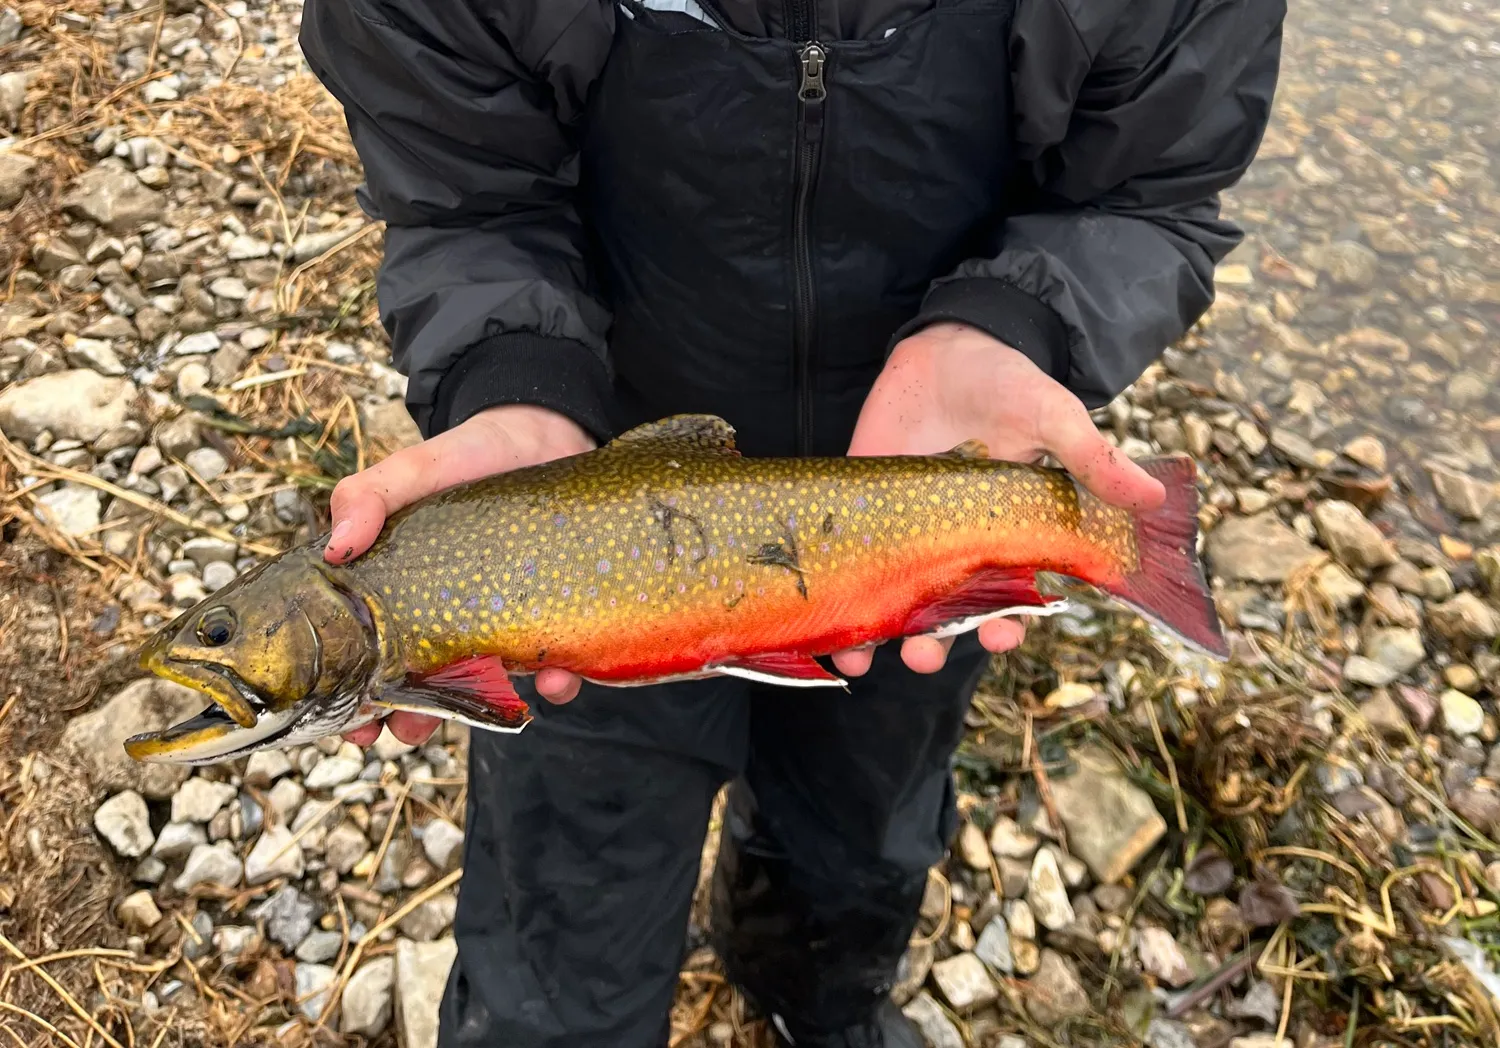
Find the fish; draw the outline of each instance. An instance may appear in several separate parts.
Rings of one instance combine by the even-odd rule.
[[[621,687],[725,675],[791,687],[848,687],[817,659],[837,651],[914,635],[955,636],[997,616],[1057,614],[1071,602],[1036,588],[1039,572],[1081,582],[1158,626],[1190,649],[1218,660],[1227,657],[1226,640],[1199,560],[1197,466],[1189,456],[1162,456],[1138,462],[1166,488],[1165,502],[1154,510],[1133,512],[1104,503],[1063,469],[992,459],[983,443],[971,440],[941,454],[876,457],[750,457],[738,452],[731,424],[712,415],[677,415],[632,428],[595,450],[447,488],[392,514],[367,552],[338,566],[326,561],[327,533],[259,564],[162,627],[140,650],[142,669],[202,692],[211,703],[201,714],[160,731],[131,736],[124,748],[138,762],[209,764],[346,732],[403,709],[494,731],[519,733],[533,718],[512,680],[555,666],[601,685]]]

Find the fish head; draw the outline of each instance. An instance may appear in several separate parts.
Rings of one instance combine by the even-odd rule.
[[[318,549],[300,548],[249,571],[162,627],[142,648],[138,663],[147,672],[203,692],[212,702],[200,715],[162,730],[133,736],[124,742],[128,755],[141,762],[197,764],[215,763],[274,746],[283,746],[345,731],[371,719],[362,700],[380,662],[380,639],[370,604],[335,570],[323,564]]]

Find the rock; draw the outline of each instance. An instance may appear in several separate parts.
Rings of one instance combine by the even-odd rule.
[[[456,944],[451,937],[431,943],[417,943],[398,938],[396,950],[395,1008],[398,1042],[402,1048],[436,1048],[437,1043],[439,1006],[448,981],[449,972],[456,955]]]
[[[1486,549],[1477,550],[1474,554],[1475,565],[1485,589],[1491,595],[1500,595],[1500,547],[1493,547]]]
[[[152,850],[152,855],[167,860],[173,860],[188,855],[196,846],[207,843],[207,836],[202,826],[196,823],[178,822],[169,822],[162,829]]]
[[[228,463],[220,452],[210,447],[202,447],[189,452],[183,459],[184,464],[205,482],[212,482],[224,474],[228,468]]]
[[[1293,1048],[1293,1041],[1288,1038],[1279,1038],[1273,1033],[1257,1033],[1231,1039],[1228,1048]]]
[[[311,932],[316,910],[314,903],[306,898],[293,886],[285,885],[251,912],[251,917],[266,920],[266,930],[272,939],[291,951]]]
[[[1055,807],[1067,833],[1070,852],[1087,864],[1097,881],[1112,884],[1134,867],[1166,831],[1166,823],[1147,794],[1128,780],[1107,750],[1096,745],[1080,749],[1074,756],[1080,768],[1072,776],[1056,776],[1051,783]]]
[[[211,593],[223,588],[237,577],[237,573],[232,565],[221,562],[215,562],[206,566],[203,570],[203,585],[206,590]]]
[[[1349,240],[1339,240],[1329,244],[1323,254],[1321,267],[1335,283],[1356,288],[1367,288],[1374,283],[1378,275],[1379,257],[1374,251],[1360,243]]]
[[[966,865],[975,870],[987,871],[992,859],[983,832],[971,822],[965,822],[960,829],[958,840],[959,853]]]
[[[1428,466],[1429,472],[1438,498],[1448,510],[1461,520],[1479,520],[1496,495],[1493,487],[1475,480],[1467,475],[1436,466]]]
[[[1351,503],[1338,500],[1331,500],[1317,504],[1312,511],[1312,517],[1320,538],[1339,562],[1356,571],[1378,568],[1395,562],[1397,558],[1393,544]]]
[[[341,1009],[340,1032],[373,1039],[383,1032],[390,1023],[393,1012],[393,995],[396,972],[396,958],[387,956],[365,962],[350,978],[341,997]]]
[[[37,163],[33,158],[9,151],[0,151],[0,210],[7,210],[18,202],[31,183],[36,173]]]
[[[1385,473],[1387,468],[1387,455],[1385,447],[1379,439],[1369,434],[1354,439],[1344,446],[1343,454],[1351,460],[1377,473]]]
[[[303,853],[299,843],[294,842],[291,831],[283,826],[273,826],[264,830],[245,860],[245,876],[248,884],[257,885],[278,877],[296,878],[302,876],[305,867]]]
[[[1364,656],[1352,655],[1346,661],[1342,670],[1343,676],[1346,681],[1353,684],[1379,688],[1393,683],[1399,675],[1392,669]]]
[[[1042,950],[1038,968],[1026,987],[1026,1008],[1032,1019],[1040,1025],[1049,1026],[1068,1018],[1086,1015],[1090,1010],[1090,1002],[1073,962],[1054,950]]]
[[[422,840],[423,849],[428,858],[437,869],[445,871],[451,868],[462,855],[463,831],[447,820],[435,819],[424,825]]]
[[[315,930],[301,941],[294,952],[297,959],[311,963],[321,963],[335,958],[342,946],[344,937],[340,932],[329,930]]]
[[[1315,576],[1315,582],[1320,592],[1336,608],[1342,610],[1347,608],[1365,592],[1364,585],[1347,572],[1343,567],[1336,563],[1330,562],[1321,567]]]
[[[923,990],[902,1009],[903,1015],[919,1029],[929,1048],[965,1048],[965,1042],[957,1029],[930,994]]]
[[[284,778],[275,783],[268,795],[271,810],[283,821],[290,819],[303,803],[306,796],[306,791],[302,784],[294,779]]]
[[[221,340],[215,333],[206,331],[187,335],[175,344],[172,349],[173,353],[180,356],[206,354],[213,353],[221,347]]]
[[[1395,701],[1387,691],[1378,690],[1360,706],[1359,711],[1373,730],[1389,740],[1401,740],[1407,738],[1409,729],[1407,718]],[[1377,664],[1369,663],[1370,666],[1388,673],[1390,672]],[[1345,673],[1346,679],[1350,679],[1348,669],[1346,664]]]
[[[1372,631],[1363,644],[1365,655],[1400,676],[1410,672],[1425,660],[1426,654],[1420,631],[1416,629],[1402,628],[1386,628]]]
[[[1149,925],[1138,928],[1136,934],[1136,947],[1143,969],[1171,987],[1178,988],[1194,981],[1194,976],[1179,945],[1171,934],[1164,929]]]
[[[1051,930],[1058,930],[1070,924],[1075,918],[1055,857],[1048,848],[1038,851],[1033,861],[1029,880],[1027,900],[1038,921]]]
[[[1147,1048],[1197,1048],[1198,1043],[1187,1026],[1174,1020],[1155,1018],[1148,1024],[1144,1037]]]
[[[352,823],[346,822],[341,824],[328,834],[324,847],[324,860],[330,868],[342,875],[350,872],[369,850],[369,842],[361,831]]]
[[[239,261],[263,258],[270,254],[270,245],[266,242],[257,238],[246,235],[238,235],[231,240],[226,249],[226,255],[230,260]]]
[[[1311,441],[1297,433],[1284,427],[1276,427],[1271,431],[1270,444],[1291,464],[1307,469],[1317,469],[1322,467],[1332,454],[1322,452]]]
[[[953,1009],[961,1012],[988,1004],[996,1000],[998,996],[998,990],[983,963],[972,953],[961,953],[933,964],[931,977],[938,990]]]
[[[147,931],[152,928],[162,919],[162,915],[150,891],[142,889],[131,894],[120,901],[116,908],[116,916],[127,931],[139,933]]]
[[[96,829],[118,854],[124,857],[138,858],[146,854],[156,839],[150,827],[149,814],[144,800],[136,791],[128,790],[117,794],[105,801],[94,813],[93,822]]]
[[[215,844],[203,844],[195,846],[189,856],[182,873],[174,882],[174,888],[180,892],[186,892],[199,883],[209,883],[231,888],[237,887],[242,879],[243,865],[229,842],[222,841]]]
[[[91,535],[97,530],[101,521],[102,505],[100,493],[93,488],[71,483],[64,483],[57,488],[38,498],[36,506],[38,518],[47,525],[68,536],[76,538]]]
[[[1039,844],[1039,837],[1024,830],[1014,819],[1002,815],[997,819],[992,828],[988,844],[996,858],[1004,858],[1029,860],[1034,854]]]
[[[249,926],[228,925],[219,927],[214,930],[212,938],[213,946],[223,960],[230,963],[237,961],[260,945],[261,937],[257,929]]]
[[[187,780],[172,799],[172,822],[207,823],[226,804],[236,795],[236,789],[227,783],[215,782],[198,776]]]
[[[244,775],[244,781],[246,785],[262,788],[268,787],[276,780],[292,771],[292,764],[283,749],[268,749],[252,753],[248,759]]]
[[[1470,695],[1479,689],[1481,682],[1478,674],[1472,667],[1462,664],[1454,664],[1444,668],[1443,673],[1444,681],[1452,688]]]
[[[299,1009],[302,1015],[311,1022],[317,1022],[328,1000],[328,989],[338,974],[335,968],[322,964],[300,962],[295,965],[295,983]]]
[[[1463,592],[1446,602],[1430,606],[1428,610],[1428,619],[1432,628],[1452,642],[1461,643],[1494,639],[1500,631],[1495,614],[1480,598],[1470,592]]]
[[[1268,1026],[1273,1026],[1279,1021],[1281,1008],[1281,997],[1269,982],[1257,980],[1250,988],[1243,998],[1231,1000],[1226,1009],[1227,1014],[1232,1018],[1250,1018],[1257,1019]]]
[[[339,784],[350,782],[357,778],[364,766],[364,760],[338,754],[324,757],[304,778],[304,784],[308,790],[328,789]]]
[[[926,982],[935,956],[934,944],[919,942],[910,946],[902,956],[897,968],[894,985],[890,993],[892,1000],[899,1005],[903,1005],[912,999]]]
[[[107,377],[87,368],[48,373],[10,386],[0,392],[0,431],[8,437],[30,444],[45,430],[58,440],[67,439],[91,442],[125,422],[136,393],[135,385],[126,378]]]
[[[1253,582],[1282,582],[1318,557],[1318,550],[1279,520],[1274,513],[1269,512],[1253,517],[1230,517],[1208,533],[1206,555],[1214,573],[1228,579]]]
[[[451,926],[457,910],[457,898],[452,892],[442,892],[425,901],[401,919],[398,925],[402,932],[415,941],[425,942],[434,940]]]
[[[101,374],[109,376],[117,376],[125,374],[125,368],[109,341],[95,338],[77,338],[71,344],[65,346],[65,355],[69,363],[77,368],[89,368]]]
[[[238,552],[238,546],[234,542],[207,536],[200,536],[187,540],[182,547],[182,556],[194,562],[200,570],[205,569],[209,564],[217,562],[234,563]],[[251,759],[273,752],[263,750],[251,755]]]
[[[1439,699],[1444,725],[1450,733],[1459,736],[1476,735],[1484,725],[1484,711],[1475,699],[1455,689],[1448,689],[1443,692]]]
[[[989,967],[1005,974],[1011,974],[1014,970],[1015,966],[1007,924],[1004,920],[996,918],[989,921],[985,926],[974,949],[975,955]]]
[[[78,177],[62,200],[62,207],[116,233],[128,233],[161,216],[165,202],[162,195],[146,187],[124,163],[112,157],[104,160]]]
[[[184,766],[144,765],[130,758],[123,747],[126,737],[143,732],[158,731],[201,712],[206,704],[204,697],[192,689],[153,677],[146,677],[131,683],[98,709],[74,718],[63,732],[61,748],[83,760],[95,785],[107,790],[135,789],[147,796],[153,796],[152,783],[171,782],[173,787],[190,768]]]

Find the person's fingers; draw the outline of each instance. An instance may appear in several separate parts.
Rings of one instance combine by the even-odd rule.
[[[902,645],[901,655],[908,668],[914,672],[925,674],[935,673],[942,669],[953,642],[952,637],[940,639],[929,636],[916,636],[905,639]]]
[[[324,556],[329,563],[342,564],[364,552],[375,540],[389,514],[438,490],[453,482],[440,467],[445,449],[452,442],[450,433],[401,450],[361,472],[345,478],[335,487],[329,503],[333,526]]]
[[[1115,506],[1137,511],[1156,509],[1166,497],[1163,485],[1100,434],[1081,401],[1056,384],[1043,395],[1038,407],[1037,422],[1039,443],[1056,457],[1063,468],[1100,499]]]
[[[405,711],[395,711],[386,720],[390,731],[397,739],[409,745],[420,745],[428,740],[440,724],[439,718]]]
[[[986,650],[997,654],[1018,648],[1025,638],[1025,627],[1020,621],[1006,618],[992,620],[980,624],[978,632],[980,643]]]
[[[376,720],[342,734],[344,739],[362,748],[368,748],[379,736],[381,729],[381,720]]]
[[[535,683],[538,692],[542,697],[555,704],[562,704],[570,701],[578,695],[582,682],[579,676],[558,668],[550,667],[540,670],[537,674]]]
[[[869,671],[873,661],[875,650],[875,646],[863,646],[834,653],[831,657],[836,669],[847,677],[860,677]]]

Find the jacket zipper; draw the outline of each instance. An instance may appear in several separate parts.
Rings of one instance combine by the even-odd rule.
[[[822,141],[823,127],[823,104],[826,94],[824,71],[827,55],[825,47],[810,39],[799,51],[800,71],[796,136],[794,148],[795,173],[793,231],[793,279],[794,355],[798,409],[797,422],[797,446],[799,455],[810,455],[813,435],[812,376],[811,356],[815,331],[816,308],[809,229],[809,212]]]

